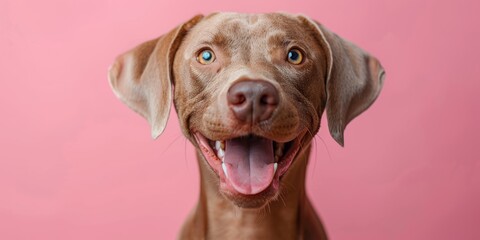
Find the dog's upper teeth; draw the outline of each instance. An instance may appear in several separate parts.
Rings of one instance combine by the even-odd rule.
[[[224,161],[225,151],[224,152],[225,146],[225,141],[215,141],[214,146],[215,151],[217,156],[222,162]]]
[[[217,150],[217,155],[221,160],[222,158],[222,162],[225,154],[224,150],[220,148],[220,149]]]
[[[225,141],[215,141],[215,149],[218,150],[222,149],[223,151],[225,148]]]
[[[283,157],[284,143],[278,143],[278,144],[275,150],[275,160],[278,161],[278,160],[282,155]]]

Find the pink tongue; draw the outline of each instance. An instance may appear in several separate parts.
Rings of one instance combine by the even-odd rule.
[[[228,179],[235,190],[242,194],[256,194],[262,191],[268,187],[272,181],[274,176],[274,160],[273,145],[272,141],[264,138],[256,137],[242,137],[229,140],[226,141],[225,153],[225,157],[224,161],[227,169]]]

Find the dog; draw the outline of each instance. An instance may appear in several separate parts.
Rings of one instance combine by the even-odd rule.
[[[200,197],[197,205],[184,224],[178,239],[327,239],[326,231],[305,193],[305,176],[312,140],[319,129],[322,112],[326,111],[329,130],[334,140],[343,147],[345,126],[374,102],[382,88],[385,72],[379,61],[358,47],[338,36],[319,23],[305,16],[282,13],[254,14],[228,13],[216,13],[206,16],[198,15],[158,38],[148,41],[117,57],[109,71],[109,81],[113,91],[119,99],[149,122],[153,138],[157,138],[164,130],[173,100],[183,134],[195,146],[201,179]]]

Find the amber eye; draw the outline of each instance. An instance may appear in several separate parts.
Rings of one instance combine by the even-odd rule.
[[[301,51],[297,49],[294,48],[288,51],[287,58],[288,62],[289,62],[296,65],[301,64],[303,61],[303,55]]]
[[[197,57],[197,61],[202,64],[205,65],[209,64],[215,61],[216,58],[214,53],[213,51],[209,49],[206,49],[198,53]]]

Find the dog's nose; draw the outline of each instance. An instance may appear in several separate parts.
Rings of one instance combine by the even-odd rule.
[[[276,88],[271,84],[265,81],[259,80],[244,80],[233,84],[229,89],[227,95],[227,100],[230,108],[238,119],[245,122],[250,120],[252,124],[269,119],[279,103],[279,97]]]

